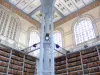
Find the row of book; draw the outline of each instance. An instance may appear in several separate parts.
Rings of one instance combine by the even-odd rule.
[[[81,53],[83,55],[95,52],[97,51],[96,47],[91,47],[93,48],[89,48],[85,50],[82,50]]]
[[[72,67],[75,66],[73,67],[80,65],[81,65],[81,61],[77,61],[77,62],[68,63],[68,67]]]
[[[72,53],[67,55],[67,57],[68,59],[80,56],[80,52],[75,52],[77,53]]]
[[[0,55],[0,61],[9,62],[9,58],[5,57]]]
[[[58,62],[66,60],[66,57],[64,56],[60,56],[62,57],[55,58],[55,62]]]
[[[96,72],[94,73],[89,73],[89,75],[100,75],[100,72]],[[88,75],[88,74],[87,73],[87,75]]]
[[[34,69],[35,68],[34,65],[26,64],[26,63],[23,65],[27,68]]]
[[[68,63],[75,62],[81,60],[80,57],[80,56],[72,58],[71,58],[67,60]]]
[[[10,53],[11,51],[12,50],[4,49],[0,47],[0,51],[5,51],[3,52]]]
[[[35,75],[37,74],[26,72],[24,72],[24,75]]]
[[[9,58],[10,55],[11,54],[0,50],[0,55],[4,56]]]
[[[34,73],[35,70],[33,69],[24,68],[24,71],[27,72]]]
[[[18,61],[23,62],[23,58],[13,55],[12,55],[11,59],[14,59]]]
[[[6,62],[0,61],[0,66],[7,67],[8,65],[8,63]]]
[[[57,70],[62,69],[66,69],[66,64],[59,66],[55,66],[56,71]]]
[[[9,71],[8,69],[8,74],[18,75],[22,75],[22,71],[19,71],[14,69],[10,69]]]
[[[68,70],[69,72],[74,71],[82,70],[82,65],[74,67],[72,67],[68,68]]]
[[[84,69],[94,67],[100,66],[100,61],[98,61],[96,62],[88,63],[83,65]]]
[[[14,65],[15,64],[10,64],[10,68],[13,69],[17,70],[22,71],[22,66]]]
[[[0,65],[0,72],[6,73],[7,71],[7,67],[1,67]]]
[[[66,69],[62,69],[60,70],[56,70],[55,73],[58,74],[66,73]]]
[[[24,65],[22,64],[24,63],[13,59],[12,58],[10,63],[13,64],[20,66]]]
[[[66,64],[66,60],[64,61],[58,62],[57,61],[55,65],[57,66]]]
[[[96,52],[92,52],[94,53],[85,54],[87,55],[82,55],[82,59],[85,59],[93,57],[98,56],[98,53]]]
[[[36,59],[35,61],[31,61],[27,59],[25,59],[25,63],[32,65],[36,65],[36,61],[35,63]]]
[[[83,74],[82,70],[78,70],[80,71],[70,72],[69,71],[68,75],[83,75]]]
[[[83,64],[85,64],[93,62],[99,61],[99,57],[97,55],[96,57],[92,57],[87,59],[82,60],[83,62]]]
[[[95,67],[93,68],[89,68],[84,70],[85,75],[86,74],[93,73],[100,72],[100,68],[99,67]]]

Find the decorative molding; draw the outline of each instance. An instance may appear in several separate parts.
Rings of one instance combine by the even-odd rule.
[[[67,32],[63,35],[66,36],[73,33],[73,31],[71,30]]]

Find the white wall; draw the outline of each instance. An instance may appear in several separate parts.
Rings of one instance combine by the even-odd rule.
[[[19,47],[26,48],[24,47],[28,46],[28,41],[29,37],[28,33],[29,35],[30,30],[34,29],[35,30],[39,30],[39,28],[29,22],[15,13],[14,13],[5,7],[1,6],[6,10],[8,11],[6,12],[10,12],[12,14],[16,14],[16,17],[19,19],[20,25],[21,30],[20,28],[20,34],[18,43],[20,43],[19,46]],[[74,33],[73,29],[74,25],[77,20],[78,19],[80,18],[77,17],[73,19],[68,21],[65,23],[55,28],[56,29],[60,30],[59,29],[62,31],[63,35],[63,45],[65,49],[66,47],[66,49],[70,46],[76,45],[75,44],[75,40],[74,35],[73,31]],[[96,19],[96,24],[95,22],[96,26],[96,34],[100,34],[100,6],[98,7],[97,7],[81,15],[82,16],[87,16],[90,17],[94,22]]]

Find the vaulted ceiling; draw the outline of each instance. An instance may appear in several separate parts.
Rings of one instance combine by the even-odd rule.
[[[65,18],[71,14],[76,12],[77,11],[78,11],[87,6],[93,4],[91,3],[95,3],[93,2],[97,0],[56,0],[56,2],[54,6],[55,6],[54,9],[55,13],[54,11],[54,21],[55,23]],[[40,23],[41,14],[40,10],[41,8],[41,4],[40,0],[3,0],[8,3],[15,8],[19,9],[22,13],[28,16],[32,19],[35,20]]]

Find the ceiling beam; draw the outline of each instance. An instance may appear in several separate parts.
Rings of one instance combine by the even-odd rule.
[[[11,10],[13,12],[17,14],[25,19],[37,27],[41,26],[40,25],[40,23],[35,20],[31,18],[26,14],[25,14],[18,9],[19,8],[14,7],[8,2],[4,0],[0,0],[0,3],[4,6]]]
[[[97,1],[93,2],[85,7],[84,7],[77,11],[67,16],[62,19],[57,21],[57,22],[54,23],[55,27],[56,27],[63,24],[68,21],[76,17],[77,17],[77,13],[81,15],[82,14],[90,10],[95,8],[96,7],[100,6],[100,0],[95,0]]]
[[[65,17],[55,6],[54,9],[61,17]]]
[[[31,16],[38,11],[41,10],[41,5],[38,7],[30,13],[29,12],[29,16]]]

